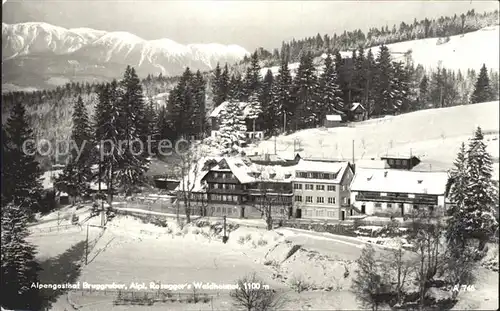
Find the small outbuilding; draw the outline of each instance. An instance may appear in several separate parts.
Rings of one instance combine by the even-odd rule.
[[[366,119],[366,109],[359,103],[353,103],[351,108],[350,111],[351,116],[353,121],[362,121]]]
[[[329,128],[340,127],[342,122],[342,116],[338,114],[333,114],[329,115],[326,115],[324,122],[324,126],[327,128]]]

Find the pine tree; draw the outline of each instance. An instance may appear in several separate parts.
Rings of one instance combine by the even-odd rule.
[[[230,80],[229,87],[228,100],[235,101],[242,101],[244,100],[243,95],[244,92],[243,87],[244,89],[242,78],[240,74],[238,73],[234,73],[236,74],[233,74]]]
[[[232,101],[226,103],[225,109],[221,109],[220,120],[220,125],[218,139],[218,143],[220,146],[221,155],[237,155],[243,153],[242,147],[245,142],[245,134],[247,130],[243,113],[243,110],[240,102],[230,102]]]
[[[214,71],[214,74],[212,86],[213,99],[214,107],[216,107],[220,105],[225,99],[223,97],[223,91],[222,72],[219,64],[218,62]]]
[[[281,65],[277,76],[275,80],[274,88],[272,94],[272,103],[273,109],[276,113],[277,119],[279,120],[276,128],[279,129],[284,128],[282,129],[288,130],[289,126],[294,110],[294,105],[292,95],[292,79],[290,71],[288,67],[288,59],[285,58],[281,60]]]
[[[492,94],[491,100],[498,100],[500,95],[500,87],[499,83],[500,83],[499,73],[492,70],[490,70],[490,75],[489,77]]]
[[[32,284],[38,282],[38,272],[41,270],[35,259],[36,251],[35,247],[26,240],[29,234],[28,226],[28,216],[20,205],[10,204],[2,206],[1,229],[1,287],[2,294],[1,303],[2,307],[13,309],[20,309],[41,310],[38,289],[32,288]]]
[[[319,114],[318,122],[321,122],[325,119],[326,115],[333,113],[343,115],[343,110],[344,110],[341,90],[337,82],[337,77],[332,59],[328,54],[324,62],[324,68],[323,72],[320,77],[319,82],[318,98],[316,108]]]
[[[42,174],[39,167],[39,163],[35,159],[36,147],[29,140],[33,141],[33,132],[27,122],[25,108],[21,102],[17,102],[13,108],[10,117],[7,121],[5,132],[8,144],[8,149],[7,158],[2,160],[5,165],[1,168],[4,170],[4,176],[8,182],[4,189],[3,195],[6,202],[13,202],[16,206],[20,205],[24,208],[29,208],[32,213],[41,199],[41,192],[42,188],[40,179]]]
[[[478,103],[491,101],[493,97],[487,70],[485,64],[483,64],[476,82],[475,84],[474,91],[471,97],[471,103]]]
[[[142,89],[140,82],[133,67],[128,66],[125,72],[124,77],[120,84],[123,93],[120,101],[118,105],[118,119],[117,128],[119,136],[126,143],[120,147],[120,158],[115,172],[118,186],[129,196],[135,188],[144,181],[145,175],[149,162],[147,159],[147,148],[144,148],[144,143],[147,139],[147,131],[148,125],[145,116],[145,107]]]
[[[487,152],[483,134],[480,128],[478,127],[472,139],[470,140],[467,153],[467,174],[468,178],[465,193],[464,206],[466,210],[465,216],[462,220],[464,223],[467,236],[478,238],[480,241],[479,250],[482,250],[487,240],[494,232],[495,226],[499,227],[495,216],[495,209],[498,204],[498,190],[492,180],[492,160],[491,155]]]
[[[94,116],[95,132],[95,142],[96,146],[92,162],[101,164],[101,172],[93,176],[98,180],[104,180],[107,182],[110,195],[109,199],[112,200],[112,191],[113,181],[116,176],[119,161],[122,159],[119,149],[120,133],[119,129],[120,113],[118,106],[121,100],[122,92],[116,80],[113,80],[111,83],[107,84],[100,90]],[[99,150],[96,149],[99,145]]]
[[[392,92],[391,85],[393,77],[393,69],[391,65],[391,56],[387,46],[382,45],[380,48],[379,53],[376,60],[375,89],[375,98],[376,106],[374,110],[374,115],[380,115],[387,114],[395,112],[392,105],[391,92]]]
[[[293,117],[293,123],[296,130],[303,128],[312,127],[318,124],[318,112],[314,111],[317,87],[317,78],[315,74],[315,70],[311,53],[304,53],[301,59],[294,82],[295,104],[296,105]]]
[[[263,129],[267,135],[268,134],[271,133],[273,129],[279,127],[279,119],[277,119],[277,115],[272,102],[274,82],[274,78],[272,73],[269,68],[263,80],[262,87],[262,91],[260,96],[260,100],[262,108],[262,117]]]
[[[452,208],[450,217],[448,221],[446,235],[449,244],[455,247],[464,248],[466,240],[464,226],[462,219],[465,208],[465,195],[468,177],[467,174],[467,154],[465,145],[463,142],[454,163],[454,166],[450,173],[450,177],[447,186],[449,193],[449,197],[456,206],[455,208]]]
[[[205,134],[206,128],[206,82],[203,76],[198,69],[193,79],[194,100],[193,115],[193,128],[194,132],[199,134],[200,137]]]
[[[93,145],[91,129],[89,118],[81,96],[79,96],[75,104],[73,114],[73,127],[71,137],[74,147],[68,160],[65,168],[62,174],[56,178],[55,187],[59,190],[67,193],[71,196],[76,197],[84,195],[87,193],[92,176],[91,175],[90,165],[92,160],[91,155]]]
[[[392,67],[392,78],[390,84],[390,102],[389,107],[390,111],[395,112],[406,112],[409,110],[408,97],[410,91],[408,82],[409,78],[406,71],[403,67],[402,63],[398,62],[393,62]]]

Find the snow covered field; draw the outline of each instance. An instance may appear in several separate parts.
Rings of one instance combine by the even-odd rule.
[[[499,101],[485,103],[444,108],[424,110],[411,113],[354,123],[348,127],[332,128],[328,129],[322,128],[303,130],[287,136],[282,135],[276,138],[276,149],[278,154],[285,153],[289,155],[293,153],[294,140],[298,141],[300,156],[351,160],[353,156],[352,151],[354,140],[354,156],[355,160],[377,158],[386,154],[411,154],[419,156],[422,162],[416,169],[425,170],[445,170],[451,167],[461,143],[470,139],[478,125],[482,128],[489,151],[494,159],[495,176],[498,180],[499,134]],[[248,148],[248,154],[258,153],[274,153],[274,137],[253,147]]]
[[[347,290],[351,279],[344,276],[346,266],[352,272],[352,260],[358,256],[361,249],[358,245],[332,241],[328,243],[328,238],[311,235],[300,239],[301,234],[242,227],[230,232],[227,244],[222,243],[220,236],[211,235],[207,227],[198,228],[192,224],[180,229],[173,220],[168,222],[168,228],[145,224],[135,218],[124,216],[117,216],[103,233],[101,229],[96,227],[89,227],[89,240],[92,246],[89,255],[89,266],[79,266],[78,262],[84,257],[85,225],[82,230],[77,227],[55,233],[33,233],[29,240],[39,247],[39,257],[46,271],[42,276],[42,282],[51,282],[62,283],[66,276],[71,274],[69,270],[73,267],[73,278],[70,283],[85,282],[96,284],[143,282],[159,282],[173,284],[200,282],[213,282],[217,284],[234,284],[237,279],[252,272],[256,272],[271,289],[285,291],[290,301],[290,306],[296,308],[298,304],[305,309],[357,308],[353,295]],[[90,297],[72,292],[70,296],[72,301],[77,304],[90,304],[80,310],[99,310],[113,308],[112,310],[126,310],[120,306],[112,307],[112,297]],[[319,291],[296,293],[290,287],[291,280],[299,275],[317,287]],[[217,309],[231,309],[228,291],[218,290],[220,297],[213,302]],[[68,306],[66,295],[60,295],[54,305],[52,310],[62,310]],[[328,296],[321,289],[327,287],[338,290],[330,295],[340,297],[329,304]],[[303,247],[284,262],[288,252],[299,241]],[[99,217],[90,219],[89,225],[98,225]],[[329,250],[329,254],[338,257],[320,255],[322,250]],[[349,261],[343,258],[345,253],[353,253]],[[210,309],[208,305],[204,307],[192,305],[193,308]],[[288,239],[292,235],[296,235],[295,239]],[[183,310],[191,308],[185,305]]]
[[[131,282],[145,283],[158,282],[165,284],[191,284],[197,282],[223,284],[235,284],[236,279],[255,271],[270,288],[285,293],[288,300],[286,308],[308,310],[359,309],[355,296],[349,290],[356,266],[354,262],[359,256],[367,241],[362,239],[288,228],[282,228],[272,231],[241,226],[229,232],[229,239],[226,244],[222,243],[220,234],[216,234],[207,224],[198,226],[191,224],[180,228],[174,219],[167,220],[167,227],[154,226],[131,216],[118,216],[108,223],[106,231],[97,227],[100,222],[99,216],[92,218],[85,224],[53,232],[38,232],[37,229],[46,229],[55,224],[43,223],[32,227],[32,234],[29,239],[39,248],[38,257],[44,269],[41,276],[41,283],[84,283],[99,284],[122,283],[129,286]],[[191,304],[176,302],[159,303],[152,306],[116,306],[112,304],[115,294],[99,292],[94,294],[78,291],[54,294],[52,310],[74,310],[70,304],[76,305],[80,311],[101,310],[233,310],[228,290],[206,290],[198,293],[206,293],[213,297],[210,302]],[[491,277],[492,272],[481,268],[482,284],[478,287],[478,295],[464,294],[464,301],[460,305],[478,309],[499,304],[491,293],[498,288],[498,282]],[[295,280],[301,280],[311,289],[299,293],[292,288]],[[89,224],[89,242],[88,266],[84,265],[85,252],[86,224]],[[384,251],[385,247],[376,246],[379,251]],[[182,290],[170,292],[189,294]],[[46,219],[55,219],[53,213]],[[81,219],[87,215],[82,212]]]

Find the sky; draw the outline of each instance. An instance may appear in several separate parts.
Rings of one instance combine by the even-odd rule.
[[[109,31],[126,31],[148,40],[167,38],[183,44],[194,43],[207,43],[238,44],[250,51],[260,47],[268,49],[279,48],[283,40],[297,39],[313,36],[318,33],[331,35],[348,30],[360,29],[365,31],[370,27],[392,26],[403,21],[409,23],[417,20],[464,13],[473,8],[477,12],[492,11],[499,8],[498,1],[354,1],[263,1],[259,0],[219,1],[154,1],[138,0],[134,1],[100,0],[53,0],[49,1],[33,0],[3,0],[2,19],[4,23],[43,22],[67,28],[85,27]]]

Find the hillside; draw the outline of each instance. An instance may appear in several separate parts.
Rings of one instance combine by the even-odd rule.
[[[119,77],[127,64],[135,67],[139,75],[144,77],[149,74],[180,75],[187,66],[194,70],[200,69],[204,71],[213,69],[218,62],[231,64],[241,60],[249,52],[237,45],[207,44],[193,44],[183,45],[166,38],[155,40],[145,40],[128,32],[108,32],[86,28],[68,29],[44,23],[30,23],[10,24],[2,23],[2,82],[12,90],[27,87],[46,88],[64,84],[73,81],[100,81]]]
[[[483,63],[489,68],[496,70],[499,68],[499,60],[498,56],[500,52],[499,48],[500,26],[496,26],[486,27],[480,30],[464,34],[449,37],[450,41],[443,43],[438,43],[446,40],[442,38],[434,38],[415,40],[391,44],[387,45],[394,61],[405,61],[404,53],[411,51],[411,56],[415,65],[421,64],[425,69],[434,69],[439,66],[453,70],[461,70],[463,74],[468,69],[479,70]],[[263,77],[269,68],[275,76],[278,72],[279,66],[268,67],[263,68],[261,72]],[[289,63],[289,68],[293,77],[299,65],[299,63]],[[352,56],[352,52],[345,51],[340,53],[344,58]],[[375,46],[370,48],[375,56],[378,54],[379,46]],[[321,58],[317,58],[318,71],[322,70],[322,63]],[[367,48],[364,52],[368,52]]]
[[[426,110],[395,116],[390,116],[380,119],[375,119],[351,124],[347,127],[334,128],[330,129],[322,128],[303,130],[287,136],[280,136],[263,141],[259,144],[248,148],[248,154],[258,153],[274,153],[275,143],[278,154],[292,155],[294,150],[294,140],[297,147],[295,151],[306,157],[323,157],[337,159],[352,160],[353,140],[354,142],[354,160],[375,158],[385,154],[411,154],[421,157],[422,163],[414,169],[425,170],[445,170],[451,167],[461,143],[466,142],[472,135],[477,126],[481,126],[488,144],[488,150],[495,160],[495,178],[498,179],[499,161],[499,101],[491,102],[478,104]]]

